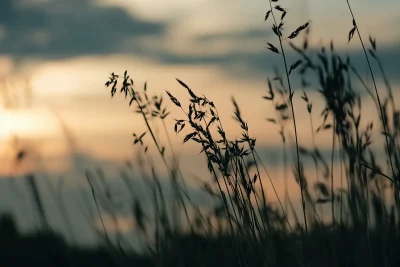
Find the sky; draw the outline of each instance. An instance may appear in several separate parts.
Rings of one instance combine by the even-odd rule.
[[[104,85],[111,72],[122,74],[126,69],[140,89],[146,80],[151,93],[160,94],[168,90],[183,102],[189,96],[174,78],[180,78],[199,94],[204,94],[215,102],[228,131],[232,138],[240,134],[240,129],[231,118],[233,109],[230,99],[234,95],[242,112],[268,161],[281,146],[277,128],[265,120],[273,115],[273,108],[261,97],[267,93],[267,77],[273,77],[273,67],[283,68],[281,59],[266,48],[266,41],[278,45],[269,23],[263,20],[269,5],[269,1],[253,0],[169,0],[165,1],[145,0],[2,0],[0,4],[0,66],[1,96],[0,117],[3,122],[0,131],[0,158],[5,163],[0,168],[4,181],[29,172],[47,173],[50,177],[69,176],[66,183],[73,189],[78,184],[85,187],[84,170],[100,163],[111,175],[127,160],[134,160],[133,133],[143,132],[144,124],[122,96],[111,98],[110,91]],[[348,33],[352,26],[352,20],[345,1],[309,0],[281,0],[280,5],[288,9],[285,26],[288,33],[310,20],[311,24],[310,47],[317,49],[322,45],[327,46],[333,39],[336,49],[343,55],[351,52],[351,59],[366,73],[365,59],[357,38],[348,43]],[[362,36],[367,44],[369,34],[377,39],[378,53],[397,96],[399,88],[400,36],[399,0],[352,0],[351,2]],[[173,144],[182,159],[182,164],[195,193],[199,184],[191,176],[198,175],[208,179],[206,168],[198,168],[199,148],[192,144],[182,144],[183,135],[177,137],[173,132],[173,119],[182,118],[183,114],[170,103],[167,108],[172,112],[167,121]],[[304,146],[312,143],[308,122],[299,124],[299,137]],[[298,121],[303,122],[309,120],[298,93],[294,98]],[[15,154],[19,147],[34,151],[21,165],[15,165]],[[315,91],[309,91],[316,110],[321,110],[323,106]],[[330,139],[323,136],[317,139],[320,146],[330,148]],[[295,61],[297,56],[286,43],[288,59]],[[374,109],[367,109],[367,119],[378,118]],[[272,162],[269,167],[279,177],[281,173]],[[372,103],[366,96],[362,104],[368,108]],[[123,223],[128,229],[132,224],[127,218]],[[83,238],[85,242],[93,241],[94,236]],[[378,87],[383,87],[382,79],[378,78]],[[70,189],[68,195],[77,194],[76,190]],[[282,188],[282,179],[276,178],[277,182]]]

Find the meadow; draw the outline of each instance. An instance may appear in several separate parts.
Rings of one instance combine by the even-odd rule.
[[[273,77],[268,77],[263,97],[265,105],[273,108],[274,114],[266,114],[265,130],[278,129],[285,185],[284,194],[278,194],[262,153],[242,111],[251,107],[240,106],[234,96],[226,101],[231,103],[232,115],[242,133],[236,138],[231,138],[219,113],[218,106],[198,89],[192,89],[189,82],[176,78],[177,85],[187,93],[187,99],[178,99],[172,90],[152,95],[150,86],[138,84],[130,76],[129,69],[123,73],[112,73],[105,83],[113,98],[126,98],[126,104],[135,110],[134,118],[143,121],[146,131],[133,133],[133,144],[140,153],[136,161],[127,163],[127,171],[121,173],[121,179],[131,194],[131,202],[126,204],[135,223],[135,237],[143,244],[140,253],[127,245],[121,232],[112,233],[108,231],[102,216],[106,213],[118,230],[117,222],[118,204],[114,199],[100,166],[97,171],[85,170],[85,178],[90,189],[89,200],[96,205],[92,215],[100,218],[101,227],[97,231],[100,246],[91,249],[69,244],[64,237],[55,232],[47,219],[34,174],[24,177],[43,229],[31,234],[20,234],[12,216],[5,214],[0,218],[0,231],[1,261],[13,266],[25,266],[34,262],[42,266],[244,266],[372,266],[398,266],[400,262],[400,116],[395,97],[379,56],[379,43],[371,36],[367,39],[361,38],[362,25],[358,25],[349,1],[342,1],[348,8],[347,19],[353,23],[347,34],[350,43],[358,42],[365,55],[365,64],[368,68],[367,78],[351,60],[351,55],[342,55],[335,50],[334,41],[327,47],[309,48],[309,37],[312,20],[306,21],[291,32],[285,28],[285,19],[292,14],[277,0],[269,0],[270,7],[266,12],[264,20],[274,33],[266,43],[266,49],[280,58],[281,62]],[[209,176],[200,189],[209,196],[211,206],[199,206],[188,189],[186,176],[177,155],[181,149],[171,143],[171,138],[181,138],[183,145],[195,144],[199,152],[196,167],[207,170]],[[143,178],[152,207],[145,207],[135,192],[130,178],[137,175]],[[297,131],[300,125],[308,124],[313,146],[303,146]],[[54,198],[68,228],[72,223],[65,210],[65,204],[54,190]],[[315,109],[309,92],[317,92],[323,100],[323,110]],[[292,178],[296,183],[300,199],[292,198],[288,184]],[[316,140],[322,136],[331,142],[330,150],[318,147]],[[296,120],[299,110],[309,115],[309,121]],[[291,62],[287,56],[289,50],[296,52],[298,59]],[[364,114],[373,109],[379,119],[375,121]],[[307,162],[313,166],[313,174],[307,173],[304,166]],[[379,87],[376,76],[384,80],[384,87]],[[365,96],[372,102],[371,106],[365,106]],[[170,125],[166,118],[174,117],[174,124]],[[177,136],[170,136],[169,128],[173,128]],[[15,157],[21,161],[25,155],[21,153]],[[166,177],[160,175],[160,169],[166,170]]]

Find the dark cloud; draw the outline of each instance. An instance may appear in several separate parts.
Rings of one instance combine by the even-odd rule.
[[[283,73],[284,67],[282,59],[279,55],[274,53],[267,49],[264,42],[260,42],[260,48],[265,47],[257,52],[235,51],[231,53],[224,53],[220,55],[188,56],[163,51],[159,52],[154,52],[150,55],[167,64],[184,64],[188,65],[209,64],[218,66],[227,73],[236,77],[245,79],[266,80],[266,76],[273,78],[275,69],[278,69],[280,73]],[[391,83],[400,83],[399,71],[400,67],[400,46],[394,44],[378,48],[378,55],[383,65],[386,75]],[[350,50],[342,49],[336,52],[345,60],[348,54],[352,62],[365,80],[366,81],[370,80],[365,57],[363,50],[360,48],[356,50]],[[286,44],[285,49],[288,65],[289,66],[294,62],[302,58]],[[370,59],[376,80],[383,83],[382,76],[377,64],[371,56]],[[314,89],[318,87],[317,77],[315,73],[309,72],[306,79],[312,84]],[[202,38],[198,40],[202,44],[212,40],[217,40],[224,37],[213,36],[209,38]],[[291,77],[294,85],[300,85],[300,76],[295,72]],[[245,38],[251,38],[244,35],[236,39],[236,41],[232,35],[228,37],[233,42],[239,42]],[[276,46],[278,45],[273,35],[267,39]],[[312,51],[316,63],[318,60],[316,54],[320,49]],[[354,84],[356,88],[358,80],[355,77]],[[366,91],[361,86],[361,92]],[[242,69],[237,67],[242,65]],[[383,87],[379,89],[385,90]]]
[[[204,35],[197,37],[197,41],[201,43],[205,43],[213,41],[226,40],[231,41],[235,43],[240,45],[241,41],[251,39],[270,38],[272,34],[272,31],[261,29],[250,29],[252,30],[240,31],[223,33],[223,34],[217,33]]]
[[[259,79],[266,77],[266,73],[272,73],[276,66],[283,71],[283,62],[281,57],[265,48],[265,50],[261,50],[257,52],[240,52],[236,51],[231,53],[225,53],[220,55],[204,56],[200,57],[196,56],[178,55],[173,53],[163,52],[155,53],[155,57],[164,62],[170,64],[214,64],[219,66],[226,71],[238,77],[242,76],[248,78],[253,76]],[[395,44],[378,48],[378,55],[383,64],[385,72],[391,82],[400,82],[399,70],[400,68],[400,46]],[[361,48],[354,51],[346,50],[340,50],[336,52],[344,59],[349,55],[352,62],[361,73],[364,74],[367,66],[365,56]],[[300,58],[298,54],[292,50],[289,46],[286,46],[286,54],[289,65],[296,60]],[[234,35],[227,37],[234,42],[238,43],[245,38],[250,38],[254,37],[254,32],[247,36],[243,33],[234,41]],[[224,36],[213,36],[211,37],[201,37],[198,41],[203,44],[208,41],[217,40]],[[370,57],[376,76],[381,77],[380,73],[375,61]],[[239,70],[235,67],[239,64],[246,67],[247,71]],[[267,40],[276,45],[276,39],[272,36]],[[260,42],[260,47],[266,46],[264,42]],[[295,79],[298,78],[298,75],[294,75]],[[314,50],[313,53],[320,52]]]
[[[228,41],[240,47],[244,40],[255,40],[260,41],[260,50],[256,52],[235,51],[218,55],[211,55],[195,56],[176,54],[163,49],[163,39],[167,24],[146,22],[137,18],[118,7],[104,7],[96,5],[95,0],[55,0],[34,4],[26,4],[30,1],[1,0],[0,5],[0,24],[5,30],[5,34],[0,41],[0,53],[9,54],[16,58],[31,56],[50,58],[61,58],[92,54],[130,53],[139,54],[162,62],[166,64],[210,64],[219,66],[228,73],[237,77],[265,79],[267,73],[271,73],[276,66],[283,70],[282,60],[279,56],[266,49],[261,49],[267,45],[262,39],[277,45],[276,39],[269,28],[214,34],[200,36],[195,40],[198,44],[206,46],[216,41]],[[396,44],[380,48],[378,39],[379,54],[390,81],[398,83],[400,78],[398,74],[400,54],[400,46]],[[361,70],[365,70],[366,63],[363,51],[359,49],[355,51],[338,51],[343,56],[349,53],[352,60]],[[134,42],[145,36],[159,37],[159,43],[156,49],[142,49]],[[287,46],[288,65],[300,57]],[[239,64],[247,69],[237,68]],[[355,38],[352,42],[358,42]]]
[[[105,54],[119,51],[120,44],[129,39],[133,40],[148,35],[156,36],[163,33],[165,27],[161,24],[146,22],[134,17],[118,7],[100,7],[90,0],[55,0],[47,2],[34,4],[22,4],[22,2],[11,0],[2,0],[0,4],[0,24],[5,30],[5,34],[0,41],[0,53],[9,54],[16,58],[27,56],[52,57],[65,57],[92,54]],[[132,47],[133,53],[136,48]]]

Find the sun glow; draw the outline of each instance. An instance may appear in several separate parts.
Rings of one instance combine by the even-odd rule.
[[[20,109],[16,110],[4,109],[0,111],[0,119],[1,123],[0,132],[0,139],[4,139],[14,135],[34,137],[43,136],[53,132],[55,127],[54,119],[48,113],[43,110],[39,109]]]
[[[4,163],[0,168],[0,176],[9,175],[25,174],[32,171],[60,169],[64,167],[64,163],[56,159],[65,153],[64,143],[58,141],[57,137],[59,133],[58,125],[55,117],[47,109],[31,108],[26,108],[22,109],[0,109],[0,161]],[[23,161],[16,165],[16,159],[22,151],[25,155]],[[41,163],[45,165],[37,165],[42,160],[46,160]]]

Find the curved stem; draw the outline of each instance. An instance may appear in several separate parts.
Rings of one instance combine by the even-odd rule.
[[[279,41],[281,49],[283,59],[284,63],[286,76],[289,89],[289,94],[290,94],[289,98],[293,120],[293,123],[295,135],[296,150],[297,166],[297,171],[299,176],[300,182],[301,197],[303,212],[303,213],[306,235],[308,235],[308,230],[306,212],[304,196],[304,182],[302,181],[299,151],[298,137],[296,120],[293,102],[292,100],[293,96],[293,92],[291,86],[288,70],[287,61],[282,42],[282,37],[278,34]],[[276,19],[274,14],[271,0],[270,1],[271,13],[273,17],[275,24],[276,26],[277,24]]]
[[[392,162],[390,144],[389,145],[388,134],[389,134],[387,128],[386,122],[380,98],[376,84],[375,79],[367,53],[357,24],[352,10],[349,1],[350,0],[346,0],[349,9],[355,25],[357,33],[363,49],[368,66],[372,79],[377,99],[377,102],[379,106],[381,119],[382,121],[383,126],[385,135],[385,139],[387,147],[389,160],[391,169],[392,170],[392,174],[395,175],[394,167]],[[399,189],[396,182],[396,189],[394,190],[398,191]]]

